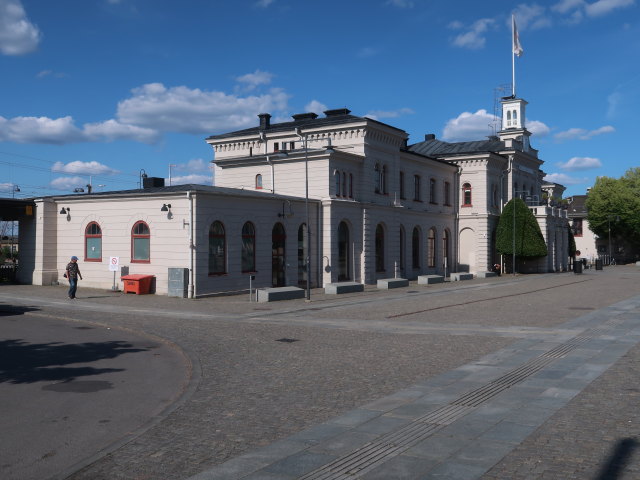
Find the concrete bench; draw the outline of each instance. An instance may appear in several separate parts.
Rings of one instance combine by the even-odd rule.
[[[472,280],[475,276],[471,273],[462,272],[458,272],[456,273],[451,273],[450,276],[450,281],[455,281]]]
[[[286,287],[279,287],[259,289],[257,292],[258,302],[262,303],[267,302],[305,298],[305,290],[297,287],[290,286]]]
[[[409,285],[409,280],[400,278],[390,278],[386,279],[377,279],[377,288],[380,289],[389,290],[387,289],[406,287]]]
[[[476,277],[479,278],[486,278],[498,276],[496,272],[483,271],[481,272],[476,272]]]
[[[423,285],[435,284],[444,282],[444,276],[436,275],[422,275],[418,276],[418,284]]]
[[[324,288],[325,294],[340,294],[347,293],[360,292],[364,291],[364,285],[360,283],[354,282],[340,282],[334,283],[325,284]]]

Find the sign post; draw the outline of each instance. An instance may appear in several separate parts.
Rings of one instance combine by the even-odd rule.
[[[110,257],[109,262],[109,271],[113,271],[113,282],[112,291],[116,292],[119,291],[116,285],[116,273],[119,269],[119,257]]]

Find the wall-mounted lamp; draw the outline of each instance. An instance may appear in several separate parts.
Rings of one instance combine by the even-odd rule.
[[[64,208],[66,207],[62,207],[59,213],[60,214],[62,215],[67,214],[67,211],[70,211],[70,208],[66,209]]]
[[[166,212],[170,211],[171,207],[171,204],[163,204],[162,208],[161,206],[161,210],[162,212]]]
[[[69,221],[71,220],[70,213],[70,207],[62,207],[59,213],[59,214],[63,215],[65,214],[67,215],[66,220]]]

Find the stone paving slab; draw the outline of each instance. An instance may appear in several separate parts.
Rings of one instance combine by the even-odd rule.
[[[534,371],[510,388],[486,400],[467,414],[395,454],[389,454],[387,460],[364,467],[359,478],[436,478],[475,479],[480,478],[525,440],[551,416],[569,403],[640,340],[640,336],[629,336],[640,325],[640,296],[622,305],[589,314],[585,319],[583,336],[587,339],[579,348],[570,349],[571,340],[566,343],[570,350],[538,371]],[[299,452],[257,472],[278,473],[284,478],[299,478],[322,466],[316,454],[328,451],[348,457],[347,446],[357,449],[374,441],[371,435],[385,436],[396,435],[415,424],[415,419],[426,418],[443,405],[453,405],[467,392],[483,388],[482,383],[490,385],[502,378],[507,370],[517,368],[518,364],[531,364],[563,342],[546,341],[518,341],[520,349],[512,346],[425,382],[415,387],[390,395],[342,417],[350,429],[307,450],[308,457]],[[634,314],[617,319],[618,325],[608,321],[625,311]],[[596,327],[594,338],[588,329]],[[579,327],[580,320],[571,322]],[[377,412],[379,416],[371,418]]]

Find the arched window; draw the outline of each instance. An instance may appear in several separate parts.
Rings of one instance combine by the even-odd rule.
[[[436,181],[434,178],[430,178],[430,187],[429,194],[430,202],[431,204],[435,204],[437,203],[436,198]]]
[[[348,195],[347,176],[346,172],[343,172],[342,175],[342,195],[343,197],[347,197]]]
[[[442,257],[443,267],[447,269],[447,271],[451,271],[451,268],[449,254],[450,250],[449,241],[449,231],[445,229],[443,232],[442,245]]]
[[[430,228],[428,235],[428,267],[433,268],[436,264],[436,232],[435,228]]]
[[[85,261],[101,262],[102,258],[102,233],[99,224],[95,222],[90,222],[85,229]]]
[[[511,126],[511,112],[509,111],[507,111],[507,126]]]
[[[412,234],[412,266],[415,270],[420,268],[420,231],[418,227],[414,227]]]
[[[243,273],[256,271],[255,264],[255,230],[254,226],[251,222],[247,222],[243,225],[242,232],[241,268]]]
[[[225,230],[223,224],[216,220],[210,227],[209,234],[209,275],[217,275],[226,273],[226,243]]]
[[[388,193],[387,188],[387,169],[386,165],[382,167],[381,178],[381,193],[385,194]]]
[[[418,175],[414,175],[414,199],[415,201],[419,201],[421,200],[420,191],[420,176]]]
[[[255,178],[255,188],[258,189],[263,189],[262,176],[261,174],[257,174]]]
[[[385,272],[385,258],[384,254],[385,234],[383,226],[380,224],[376,227],[375,238],[375,252],[376,268],[376,272]]]
[[[341,177],[340,172],[336,170],[335,173],[335,194],[338,198],[341,194]]]
[[[405,232],[404,227],[400,224],[399,234],[400,250],[399,254],[400,260],[400,270],[404,272],[405,266]]]
[[[148,225],[142,221],[137,221],[132,228],[131,249],[131,262],[136,263],[150,263],[150,231]]]
[[[343,221],[341,221],[338,227],[338,281],[345,281],[350,279],[350,274],[349,270],[350,264],[350,252],[349,229],[347,224]]]
[[[472,192],[471,185],[468,183],[464,183],[462,189],[463,198],[463,202],[462,206],[464,207],[468,207],[472,206]]]
[[[517,119],[518,115],[517,114],[517,110],[513,110],[513,124],[516,125],[517,125]]]
[[[376,163],[374,169],[374,183],[375,193],[380,193],[381,191],[381,182],[380,184],[381,178],[381,174],[380,165]]]
[[[349,197],[352,198],[354,197],[353,190],[353,174],[349,174]]]

